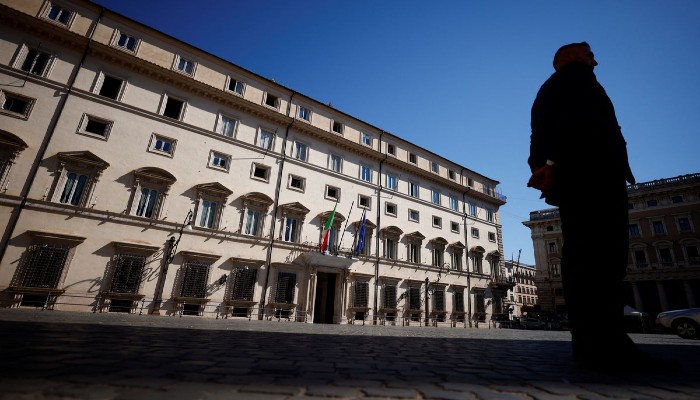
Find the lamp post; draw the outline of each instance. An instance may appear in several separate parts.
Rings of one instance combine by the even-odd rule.
[[[450,266],[449,264],[443,264],[440,268],[438,272],[438,277],[434,282],[430,282],[428,277],[425,278],[425,307],[425,327],[429,326],[429,317],[430,313],[429,306],[429,298],[430,294],[434,292],[442,277],[443,271],[446,271],[445,275],[448,275]]]
[[[190,224],[193,218],[193,214],[192,210],[189,210],[182,224],[178,230],[177,240],[174,235],[169,238],[167,246],[167,251],[164,255],[163,265],[159,277],[157,284],[153,302],[153,308],[151,314],[158,315],[160,314],[160,310],[165,281],[169,266],[172,262],[176,254],[178,245],[182,237],[184,228]]]

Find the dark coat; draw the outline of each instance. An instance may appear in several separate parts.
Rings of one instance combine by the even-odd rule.
[[[532,171],[545,164],[547,159],[556,162],[555,189],[553,195],[546,199],[549,204],[555,205],[569,194],[574,187],[590,184],[604,184],[608,182],[635,182],[628,161],[626,143],[621,132],[612,103],[603,88],[598,82],[591,66],[578,62],[571,62],[558,70],[541,86],[531,110],[531,142],[528,163]]]

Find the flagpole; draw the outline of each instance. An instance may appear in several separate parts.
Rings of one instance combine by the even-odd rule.
[[[346,228],[347,228],[347,224],[350,219],[350,217],[354,204],[354,199],[351,204],[350,210],[348,214],[348,216],[345,222],[345,227],[344,225],[343,231],[341,235],[341,239],[337,247],[336,248],[335,254],[337,257],[338,253],[338,249],[341,247]]]

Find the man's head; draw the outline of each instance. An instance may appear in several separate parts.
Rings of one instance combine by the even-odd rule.
[[[558,70],[565,65],[571,62],[582,62],[592,67],[592,68],[598,65],[597,61],[594,59],[594,55],[590,48],[589,44],[585,42],[578,43],[573,43],[565,45],[559,48],[555,54],[553,64],[555,70]]]

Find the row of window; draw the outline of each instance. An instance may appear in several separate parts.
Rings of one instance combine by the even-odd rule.
[[[657,207],[660,204],[658,199],[648,199],[645,203],[638,202],[640,203],[634,203],[632,202],[628,203],[628,209],[642,208],[643,203],[647,208]],[[662,203],[667,203],[669,199],[671,204],[679,204],[684,202],[684,197],[681,195],[674,195],[669,198],[662,199]]]
[[[53,56],[38,49],[30,49],[25,46],[25,50],[20,53],[21,56],[15,64],[18,68],[36,75],[46,76]],[[135,36],[116,29],[111,41],[111,46],[130,53],[136,54],[141,40]],[[47,1],[46,10],[42,15],[45,19],[69,27],[74,12]],[[172,70],[194,78],[197,66],[197,62],[180,54],[176,54],[173,59]],[[105,77],[104,88],[100,94],[118,101],[125,87],[124,80],[114,77]],[[170,105],[166,106],[163,115],[179,120],[183,119],[185,101],[181,99],[174,99]],[[245,96],[246,82],[228,75],[224,90],[242,97]],[[314,114],[310,106],[297,105],[296,118],[311,123]],[[265,92],[263,98],[263,105],[279,110],[281,101],[279,97],[269,92]],[[332,119],[329,128],[331,132],[342,135],[344,131],[344,123]],[[374,146],[372,134],[360,132],[360,143],[370,147]],[[418,164],[418,154],[408,151],[406,162],[416,165]],[[397,146],[387,142],[386,153],[391,156],[397,157]],[[436,174],[440,174],[441,168],[438,162],[430,160],[430,171]],[[457,176],[455,170],[447,168],[447,177],[456,182]],[[466,185],[473,187],[475,182],[469,177]],[[486,185],[484,189],[485,193],[489,192],[490,188]]]
[[[694,232],[694,226],[690,217],[684,216],[675,216],[677,233],[690,233]],[[653,236],[667,235],[668,233],[665,222],[661,219],[650,220],[650,226]],[[629,234],[631,238],[639,238],[643,236],[640,224],[636,223],[629,223]]]
[[[656,255],[658,262],[653,264],[649,262],[647,250],[645,249],[632,249],[633,262],[635,267],[640,268],[645,268],[651,266],[671,267],[678,265],[678,261],[675,256],[673,248],[670,245],[666,247],[656,247]],[[687,264],[695,266],[700,265],[700,257],[699,246],[696,244],[688,244],[683,246],[682,245],[683,257]]]

